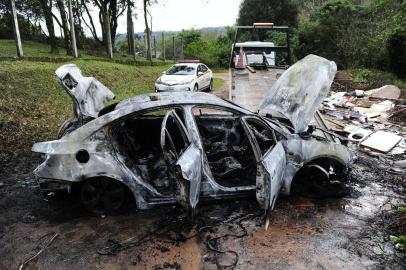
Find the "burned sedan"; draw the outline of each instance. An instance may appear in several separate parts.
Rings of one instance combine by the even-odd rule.
[[[94,78],[83,77],[75,65],[64,65],[55,72],[74,102],[75,119],[67,122],[62,126],[59,140],[37,143],[32,147],[33,152],[43,153],[47,159],[34,171],[44,195],[55,192],[77,190],[86,209],[96,213],[115,212],[126,204],[126,196],[131,195],[139,209],[147,209],[160,204],[177,203],[194,213],[199,201],[212,200],[255,195],[260,207],[267,211],[272,210],[280,192],[289,194],[293,188],[309,194],[322,193],[329,194],[329,187],[344,177],[352,162],[352,154],[345,146],[312,133],[316,129],[309,125],[323,99],[327,94],[336,72],[335,63],[314,55],[310,55],[289,68],[274,85],[256,113],[252,112],[226,100],[211,94],[190,92],[154,93],[137,96],[103,108],[114,96],[110,91]]]

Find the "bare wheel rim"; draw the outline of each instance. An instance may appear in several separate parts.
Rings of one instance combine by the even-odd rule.
[[[292,183],[292,188],[294,192],[307,197],[322,197],[328,187],[330,183],[329,177],[326,171],[320,170],[319,168],[311,167],[307,167],[305,174],[307,175],[298,179]]]
[[[80,194],[81,200],[85,208],[89,211],[98,214],[107,213],[111,213],[115,212],[121,208],[125,200],[125,191],[122,185],[118,182],[113,180],[103,179],[96,179],[87,181],[82,186]]]

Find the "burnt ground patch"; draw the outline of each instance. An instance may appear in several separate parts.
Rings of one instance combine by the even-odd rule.
[[[360,154],[349,178],[351,192],[347,197],[336,199],[312,200],[303,197],[281,196],[271,216],[269,229],[265,232],[263,216],[254,199],[230,200],[219,203],[201,204],[195,222],[191,222],[178,206],[159,207],[148,211],[138,211],[133,207],[123,214],[112,216],[93,216],[83,210],[74,196],[61,196],[51,202],[44,202],[31,172],[39,160],[35,157],[17,157],[9,170],[4,170],[0,180],[3,184],[0,188],[0,254],[1,260],[0,269],[18,268],[19,264],[38,251],[38,247],[53,233],[58,234],[51,246],[29,264],[40,269],[46,268],[61,269],[84,267],[91,269],[106,269],[110,268],[131,269],[215,269],[223,268],[254,269],[269,267],[273,269],[300,268],[323,269],[327,268],[380,269],[401,269],[405,264],[404,258],[397,257],[388,236],[404,232],[396,210],[398,206],[405,204],[402,176],[382,170],[383,163],[379,159]]]

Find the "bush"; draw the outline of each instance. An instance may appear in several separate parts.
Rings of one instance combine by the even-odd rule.
[[[389,52],[390,66],[391,70],[401,78],[406,78],[406,3],[403,3],[399,11],[393,18],[393,20],[395,27],[392,31],[388,39],[387,46]]]
[[[390,36],[388,42],[388,47],[390,63],[390,67],[393,72],[402,78],[406,78],[406,30],[396,29]]]
[[[295,52],[299,58],[311,53],[320,55],[337,62],[339,68],[365,67],[387,69],[389,68],[389,55],[386,46],[390,31],[393,26],[392,18],[398,11],[400,4],[395,0],[376,0],[372,1],[367,5],[354,5],[351,1],[345,0],[335,0],[327,3],[319,8],[308,20],[301,23],[299,27],[299,46]]]

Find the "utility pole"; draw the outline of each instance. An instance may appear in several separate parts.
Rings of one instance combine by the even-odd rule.
[[[157,58],[157,49],[156,42],[156,38],[155,35],[153,41],[154,39],[154,50],[155,58]]]
[[[183,44],[183,39],[181,36],[181,54],[180,59],[184,59]]]
[[[71,37],[71,44],[73,57],[76,58],[78,57],[78,53],[76,44],[76,40],[75,33],[73,16],[71,0],[68,0],[68,6],[70,23]]]
[[[165,44],[165,39],[164,32],[162,32],[162,42],[163,46],[162,44],[163,58],[164,63],[166,60]]]
[[[175,40],[175,36],[173,36],[173,59],[176,64],[176,49]]]
[[[12,13],[13,21],[12,19],[13,25],[14,35],[16,44],[17,54],[18,58],[22,59],[24,57],[23,52],[21,40],[18,23],[17,15],[15,5],[15,0],[11,0],[11,5]]]

